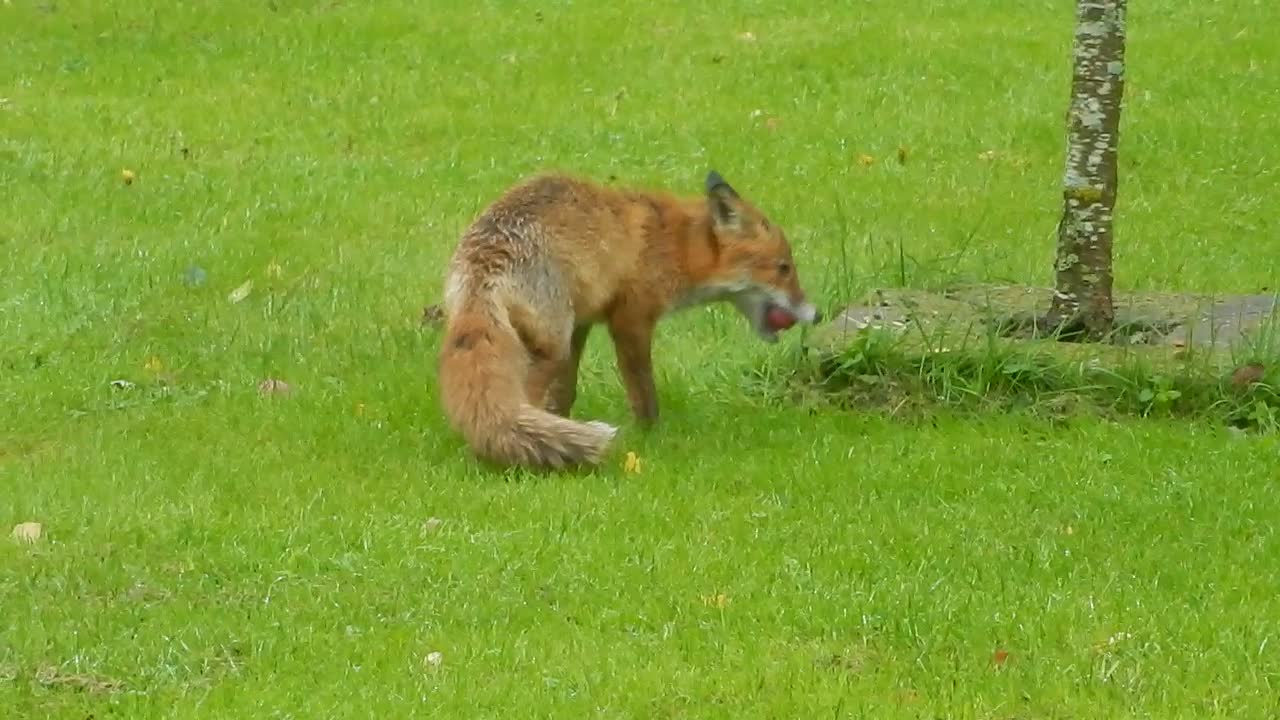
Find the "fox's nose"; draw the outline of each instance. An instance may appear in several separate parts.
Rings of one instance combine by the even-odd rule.
[[[805,304],[796,307],[796,315],[802,322],[814,325],[822,322],[822,310],[818,310],[818,306],[805,301]]]

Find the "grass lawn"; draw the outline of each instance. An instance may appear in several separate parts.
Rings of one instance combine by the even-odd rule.
[[[0,716],[17,718],[664,717],[711,718],[1266,718],[1280,713],[1280,445],[1274,436],[1239,437],[1206,423],[1080,417],[1059,424],[1013,414],[912,416],[779,404],[749,379],[759,367],[793,362],[798,337],[764,347],[729,309],[689,312],[661,327],[656,361],[663,425],[643,434],[630,421],[605,332],[591,338],[575,414],[622,424],[617,457],[593,474],[543,477],[485,472],[444,425],[435,384],[436,332],[419,325],[460,229],[507,184],[544,167],[695,193],[713,167],[790,231],[803,280],[828,313],[856,292],[953,280],[1050,282],[1070,67],[1072,2],[715,3],[293,2],[156,3],[13,0],[0,5],[0,568]],[[1117,284],[1130,288],[1255,292],[1274,286],[1280,267],[1280,53],[1268,28],[1280,27],[1280,5],[1252,0],[1194,3],[1153,0],[1132,6],[1117,234]],[[9,526],[42,522],[37,543],[10,541]],[[260,397],[263,379],[284,379],[292,393]],[[625,451],[640,457],[639,473],[623,469]]]

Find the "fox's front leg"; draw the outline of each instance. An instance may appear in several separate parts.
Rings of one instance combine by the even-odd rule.
[[[655,322],[646,317],[639,317],[623,312],[614,315],[609,321],[609,331],[614,344],[619,369],[633,413],[642,426],[651,426],[657,422],[659,413],[656,389],[652,371],[651,346]]]

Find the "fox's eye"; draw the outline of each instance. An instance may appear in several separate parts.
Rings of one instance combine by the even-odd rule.
[[[777,268],[779,274],[783,276],[789,275],[792,269],[791,263],[784,261],[778,263]]]

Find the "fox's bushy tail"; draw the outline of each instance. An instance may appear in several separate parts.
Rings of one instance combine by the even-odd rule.
[[[502,326],[488,307],[462,310],[450,320],[443,338],[438,373],[442,403],[451,427],[461,434],[476,455],[487,461],[506,466],[520,466],[536,469],[557,469],[600,462],[618,429],[604,422],[581,422],[562,417],[529,404],[526,394],[522,369],[527,365],[527,352],[514,332]]]

